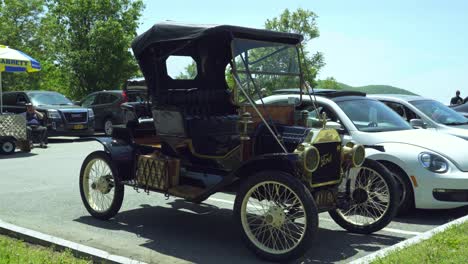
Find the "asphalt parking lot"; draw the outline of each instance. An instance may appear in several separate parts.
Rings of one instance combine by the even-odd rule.
[[[98,142],[80,142],[70,139],[52,139],[48,149],[35,149],[30,153],[17,153],[11,156],[0,156],[0,219],[10,223],[97,248],[116,254],[151,263],[221,263],[259,263],[260,261],[244,247],[239,236],[233,228],[232,211],[234,196],[226,194],[217,194],[201,205],[187,203],[180,199],[166,198],[160,194],[138,193],[127,186],[123,206],[119,214],[109,222],[99,221],[89,216],[81,201],[78,184],[80,166],[85,157],[91,152],[102,148]],[[468,213],[467,208],[452,210],[417,210],[403,218],[397,218],[385,229],[375,234],[366,236],[348,233],[335,224],[326,213],[320,214],[320,229],[313,246],[304,258],[300,259],[297,263],[345,263],[424,232]]]

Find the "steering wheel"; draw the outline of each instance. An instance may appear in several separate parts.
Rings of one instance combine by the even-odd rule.
[[[369,123],[368,122],[368,127],[378,127],[378,124],[376,122],[372,121]]]

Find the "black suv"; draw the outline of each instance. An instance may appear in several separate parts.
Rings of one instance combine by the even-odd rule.
[[[95,130],[103,130],[105,134],[109,136],[112,135],[113,126],[126,124],[125,111],[121,108],[122,104],[133,103],[140,104],[138,103],[146,101],[146,90],[114,90],[94,92],[85,97],[80,103],[83,107],[88,107],[93,109],[95,116]]]
[[[2,97],[3,97],[4,111],[18,114],[26,111],[25,103],[32,103],[37,110],[45,114],[43,125],[47,127],[49,136],[86,136],[94,134],[94,114],[92,109],[85,108],[75,105],[73,102],[63,95],[57,92],[45,91],[16,91],[12,92],[5,92]]]

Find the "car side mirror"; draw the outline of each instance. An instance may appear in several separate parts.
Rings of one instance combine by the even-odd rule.
[[[340,123],[332,121],[327,121],[326,126],[324,127],[337,130],[338,133],[340,134],[344,134],[345,132],[345,131],[344,127]]]
[[[425,123],[420,119],[411,119],[410,121],[410,125],[414,128],[419,128],[426,129],[427,127]]]
[[[73,101],[73,104],[80,106],[82,105],[82,102],[80,101]]]

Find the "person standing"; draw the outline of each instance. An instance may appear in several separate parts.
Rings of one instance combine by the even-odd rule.
[[[41,126],[40,120],[43,120],[44,116],[44,114],[36,110],[32,104],[27,102],[26,107],[26,112],[25,112],[21,114],[22,115],[26,118],[28,135],[29,139],[32,140],[32,136],[34,132],[38,134],[38,138],[40,145],[41,148],[47,148],[47,128],[43,126]]]
[[[451,98],[450,105],[456,105],[463,104],[464,102],[464,101],[460,96],[460,92],[458,89],[456,92],[456,96]]]

